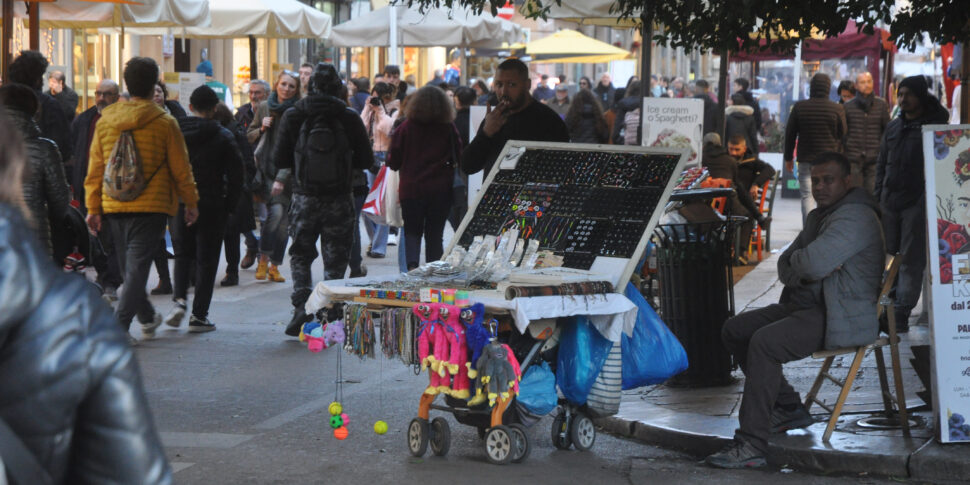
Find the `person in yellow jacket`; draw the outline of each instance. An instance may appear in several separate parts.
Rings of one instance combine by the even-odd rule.
[[[167,217],[176,215],[180,200],[185,206],[184,219],[189,226],[198,218],[197,204],[199,199],[185,143],[177,121],[151,100],[159,74],[158,64],[152,58],[136,57],[127,62],[123,76],[132,99],[128,102],[114,104],[104,109],[95,129],[90,149],[88,173],[84,182],[88,212],[87,223],[93,231],[109,230],[113,236],[116,254],[125,255],[121,259],[124,287],[116,309],[116,317],[127,332],[134,317],[141,323],[143,338],[152,338],[162,319],[148,299],[146,288],[148,273],[159,241],[164,235]],[[141,194],[133,200],[124,203],[102,193],[102,180],[106,163],[122,131],[131,131],[147,183]]]

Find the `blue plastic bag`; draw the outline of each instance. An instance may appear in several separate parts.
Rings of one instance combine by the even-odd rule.
[[[687,369],[688,363],[686,352],[676,336],[670,331],[632,283],[628,283],[624,294],[639,308],[632,338],[624,334],[621,341],[622,349],[622,389],[626,390],[648,385],[661,383],[673,376]]]
[[[602,336],[589,322],[586,316],[574,316],[563,320],[558,353],[556,375],[556,381],[565,398],[574,405],[582,405],[586,403],[591,388],[606,359],[613,344],[610,340]]]
[[[537,365],[532,365],[524,372],[520,385],[520,391],[517,399],[519,403],[527,409],[530,413],[541,416],[548,414],[557,406],[556,378],[546,361],[542,361]]]

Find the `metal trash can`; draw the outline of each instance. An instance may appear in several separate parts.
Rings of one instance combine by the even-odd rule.
[[[731,219],[724,221],[661,225],[656,228],[658,277],[660,285],[660,316],[686,349],[689,365],[687,370],[668,381],[667,385],[693,387],[725,385],[731,383],[732,359],[721,338],[721,329],[726,319],[734,315],[733,275],[731,265],[731,244],[734,237],[735,222]]]

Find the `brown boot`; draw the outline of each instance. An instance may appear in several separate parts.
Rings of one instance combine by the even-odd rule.
[[[247,269],[251,267],[256,261],[258,253],[254,251],[247,250],[245,254],[240,263],[240,268]]]
[[[268,269],[268,264],[266,261],[260,260],[258,264],[255,276],[255,279],[259,280],[263,280],[267,279]]]

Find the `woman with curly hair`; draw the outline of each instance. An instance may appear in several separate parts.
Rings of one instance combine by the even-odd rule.
[[[589,143],[606,144],[609,139],[609,133],[603,110],[594,94],[589,89],[580,89],[576,94],[565,117],[565,122],[569,131],[571,141],[575,143]]]
[[[404,223],[406,261],[409,270],[419,266],[421,242],[424,236],[426,262],[440,259],[443,253],[443,232],[452,203],[452,186],[457,158],[461,151],[461,139],[453,122],[456,116],[454,105],[444,91],[434,86],[424,86],[415,93],[405,108],[406,119],[393,133],[387,163],[389,168],[400,172],[399,193]]]

